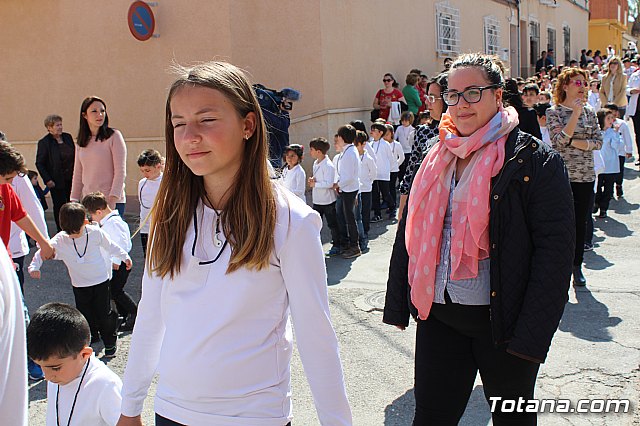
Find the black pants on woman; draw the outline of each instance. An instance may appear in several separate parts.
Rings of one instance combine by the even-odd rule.
[[[638,108],[635,115],[631,116],[633,124],[636,144],[639,155],[640,155],[640,108]]]
[[[447,304],[433,304],[429,317],[424,321],[418,321],[416,340],[414,393],[416,401],[416,411],[413,426],[427,425],[450,426],[458,425],[469,400],[477,373],[480,372],[485,396],[490,406],[496,403],[496,409],[492,414],[494,426],[514,425],[523,426],[536,425],[536,413],[501,412],[501,403],[490,401],[490,397],[499,397],[505,400],[532,399],[539,365],[507,353],[504,347],[495,347],[493,343],[488,306],[469,306],[447,302]]]
[[[61,206],[70,201],[71,184],[69,181],[69,186],[64,188],[60,188],[56,187],[50,189],[50,193],[52,198],[53,204],[53,210],[54,218],[58,232],[62,231],[61,230],[59,219],[59,213]]]
[[[586,221],[580,220],[578,219],[586,217],[591,207],[590,202],[593,193],[594,183],[592,180],[591,182],[571,182],[571,186],[574,200],[574,207],[576,222],[576,242],[574,258],[574,266],[581,266],[583,261],[585,236],[586,232]]]

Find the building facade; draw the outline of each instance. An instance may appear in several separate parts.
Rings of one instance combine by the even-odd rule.
[[[619,55],[628,47],[628,39],[627,35],[628,31],[629,15],[628,0],[591,0],[589,3],[590,16],[589,25],[589,48],[595,51],[599,50],[605,55],[610,44]]]
[[[392,72],[403,87],[407,72],[415,67],[432,76],[441,71],[444,58],[475,50],[499,55],[514,75],[529,75],[540,52],[554,46],[557,64],[578,57],[581,48],[587,47],[588,19],[586,0],[400,0],[392,2],[377,0],[272,0],[158,0],[150,4],[156,21],[155,36],[146,41],[138,41],[130,32],[126,18],[132,0],[90,1],[58,0],[52,3],[33,0],[4,0],[0,2],[3,31],[0,46],[4,58],[0,63],[0,127],[24,154],[29,165],[34,165],[36,141],[45,134],[43,117],[54,112],[63,116],[65,131],[76,135],[80,104],[85,96],[96,95],[106,100],[111,125],[123,131],[128,147],[127,193],[134,196],[139,176],[135,159],[143,149],[151,147],[164,151],[164,113],[167,89],[173,78],[170,70],[172,63],[186,64],[218,58],[229,61],[247,70],[255,81],[272,88],[293,87],[303,94],[292,113],[291,142],[306,144],[313,137],[324,136],[330,139],[340,125],[356,118],[367,121],[373,100],[384,73]],[[307,169],[312,159],[305,158]]]

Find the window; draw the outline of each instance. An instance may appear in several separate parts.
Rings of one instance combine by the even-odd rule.
[[[492,16],[488,16],[484,18],[484,43],[485,53],[493,55],[498,55],[500,48],[500,30],[499,23],[496,18]]]
[[[571,59],[571,42],[570,29],[568,25],[563,26],[563,34],[564,56],[564,61],[566,65],[568,65]]]
[[[455,54],[459,53],[460,31],[460,19],[459,10],[451,6],[448,3],[444,2],[436,4],[436,34],[437,52],[442,55]]]
[[[554,50],[555,52],[556,40],[556,30],[552,28],[547,28],[547,52]]]
[[[540,24],[534,21],[530,21],[529,25],[530,35],[530,62],[532,66],[535,66],[537,60],[540,54]]]

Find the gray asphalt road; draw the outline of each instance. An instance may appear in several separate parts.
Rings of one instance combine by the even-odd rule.
[[[639,238],[640,220],[640,179],[636,168],[627,163],[625,188],[626,198],[612,201],[609,219],[596,220],[596,249],[586,254],[585,271],[589,286],[570,290],[570,300],[552,346],[548,360],[541,368],[536,393],[539,398],[569,399],[574,402],[588,398],[629,398],[632,402],[632,412],[624,414],[602,414],[553,413],[540,415],[539,425],[621,425],[640,424],[640,416],[638,412],[640,343],[640,320],[639,315],[640,289]],[[381,312],[375,309],[368,312],[360,308],[380,306],[385,287],[389,256],[395,233],[395,225],[387,221],[372,225],[371,252],[355,260],[329,259],[327,263],[333,323],[340,342],[347,387],[356,425],[410,425],[414,406],[412,393],[414,326],[403,332],[381,323]],[[53,260],[43,267],[43,278],[39,283],[27,278],[25,294],[28,306],[32,310],[49,301],[62,301],[73,304],[71,287],[64,265]],[[318,425],[313,403],[297,353],[292,366],[295,425]],[[490,414],[482,392],[482,382],[478,379],[461,425],[490,425]],[[46,389],[44,382],[30,385],[30,417],[32,425],[45,425]],[[143,256],[137,236],[134,240],[132,255],[135,265],[126,290],[139,299]],[[118,356],[107,363],[112,369],[122,375],[130,337],[126,334],[120,337]],[[143,412],[147,424],[151,424],[153,386]],[[133,229],[134,217],[128,217]]]

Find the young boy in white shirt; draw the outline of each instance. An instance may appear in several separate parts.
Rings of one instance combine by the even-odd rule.
[[[400,173],[400,167],[404,162],[404,155],[402,147],[398,141],[394,140],[394,130],[392,125],[386,124],[386,131],[383,138],[390,145],[392,154],[394,161],[391,162],[390,175],[390,181],[389,185],[391,197],[393,201],[393,206],[390,206],[387,212],[389,215],[389,219],[393,219],[396,215],[397,199],[397,190],[396,186],[398,181],[398,177]]]
[[[618,152],[618,158],[620,170],[615,179],[615,190],[617,198],[622,198],[624,195],[623,187],[624,177],[624,166],[627,158],[632,158],[633,149],[632,145],[633,141],[629,127],[626,121],[620,118],[619,113],[619,107],[615,104],[608,104],[604,106],[604,108],[612,111],[615,118],[613,128],[619,133],[624,145]]]
[[[308,179],[309,185],[312,189],[312,197],[313,209],[317,211],[321,217],[326,217],[327,224],[330,229],[332,237],[332,247],[326,254],[329,256],[337,256],[340,252],[340,236],[338,228],[336,212],[336,202],[337,196],[334,186],[336,175],[335,167],[333,163],[326,155],[330,147],[329,142],[323,137],[312,139],[309,144],[311,157],[315,160],[312,167],[313,175]]]
[[[91,221],[98,223],[102,231],[108,235],[111,241],[128,253],[129,253],[132,247],[129,226],[119,214],[117,210],[112,210],[108,205],[106,197],[100,192],[95,192],[87,195],[82,199],[82,203],[88,211]],[[137,313],[137,305],[131,296],[127,293],[124,290],[130,271],[123,262],[116,258],[111,257],[112,269],[112,276],[110,283],[111,298],[115,303],[119,314],[123,319],[121,324],[120,330],[125,331],[129,331],[133,330]]]
[[[112,311],[109,284],[111,277],[111,257],[125,262],[126,269],[131,269],[132,261],[125,251],[110,240],[106,233],[96,226],[87,224],[88,213],[81,203],[71,202],[62,206],[59,215],[62,230],[51,239],[51,245],[55,250],[55,259],[62,260],[68,268],[77,309],[84,315],[90,325],[92,342],[97,342],[101,336],[105,346],[105,357],[115,357],[117,336],[117,314]],[[40,279],[40,268],[42,264],[41,250],[37,250],[28,269],[31,278]]]
[[[390,190],[391,166],[393,162],[397,162],[396,158],[392,155],[391,146],[382,138],[387,129],[385,125],[380,123],[373,123],[371,127],[371,135],[373,139],[371,146],[375,154],[377,173],[376,180],[374,180],[372,190],[372,205],[374,212],[374,216],[370,222],[378,222],[382,220],[380,198],[382,197],[393,213],[388,215],[390,219],[395,217],[395,206]]]
[[[151,220],[150,213],[162,180],[163,172],[163,159],[161,155],[157,150],[151,149],[146,149],[140,155],[137,161],[140,171],[143,176],[138,185],[138,192],[140,208],[140,237],[144,255],[146,258],[147,243]]]
[[[400,143],[404,155],[404,159],[399,166],[398,182],[402,182],[408,161],[411,154],[415,136],[415,129],[412,125],[415,119],[413,113],[409,111],[405,111],[401,116],[401,125],[395,131],[394,139]]]
[[[340,156],[336,158],[335,163],[337,174],[337,183],[333,186],[338,192],[337,213],[338,223],[341,228],[341,243],[342,251],[341,256],[347,259],[356,257],[362,254],[359,247],[357,226],[355,216],[354,208],[360,186],[359,179],[359,160],[357,150],[353,145],[356,135],[356,131],[354,127],[348,124],[340,127],[337,133],[337,144],[341,152]]]
[[[120,413],[122,380],[101,361],[96,358],[90,345],[90,330],[87,320],[78,310],[69,305],[61,303],[48,303],[39,308],[34,314],[27,329],[27,344],[28,354],[43,368],[47,382],[47,405],[46,426],[73,425],[113,426],[117,423]]]
[[[356,208],[356,220],[358,228],[360,249],[364,253],[368,251],[368,246],[371,215],[372,191],[372,186],[377,174],[377,168],[374,160],[365,148],[368,141],[368,137],[366,133],[362,131],[357,131],[354,145],[358,151],[360,162],[359,174],[360,186],[358,197],[358,204]]]

